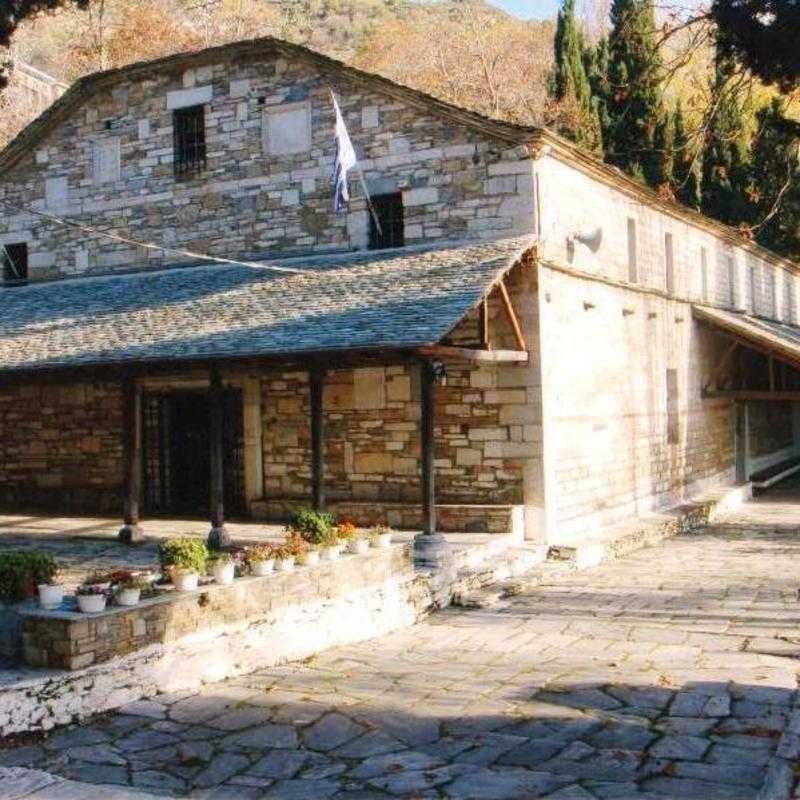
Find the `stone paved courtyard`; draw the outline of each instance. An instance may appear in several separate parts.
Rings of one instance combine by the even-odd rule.
[[[162,695],[38,740],[0,751],[0,766],[27,765],[86,783],[137,787],[151,795],[205,798],[456,798],[482,800],[544,797],[562,800],[602,798],[684,798],[700,800],[788,797],[800,748],[800,719],[795,708],[800,648],[800,536],[789,520],[798,508],[791,495],[766,497],[704,534],[679,537],[616,562],[572,575],[552,585],[532,586],[488,609],[449,609],[412,628],[379,640],[332,650],[308,663],[275,668],[189,694]],[[774,513],[777,500],[785,503],[783,516]]]

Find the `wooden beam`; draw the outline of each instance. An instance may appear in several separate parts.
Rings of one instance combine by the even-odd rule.
[[[310,412],[311,445],[312,457],[311,474],[312,480],[312,504],[314,509],[318,511],[322,510],[324,506],[324,433],[323,398],[324,370],[314,366],[309,373]]]
[[[526,351],[527,347],[518,318],[514,309],[503,278],[498,282],[498,289],[499,289],[506,315],[513,330],[518,349],[522,351]]]
[[[223,438],[224,424],[224,391],[219,370],[216,366],[211,369],[210,380],[210,504],[211,530],[208,537],[208,545],[215,550],[230,545],[230,538],[225,528],[224,505],[224,467],[225,463]]]
[[[783,391],[755,390],[746,389],[742,390],[709,390],[702,391],[702,396],[707,399],[718,398],[736,400],[781,401],[800,401],[800,390],[796,391],[789,390]]]
[[[484,297],[479,307],[479,339],[482,350],[490,350],[489,310],[488,303],[488,298]]]
[[[427,361],[421,365],[420,397],[421,407],[420,427],[421,447],[421,479],[423,523],[423,533],[431,535],[436,533],[435,484],[435,443],[434,439],[435,417],[435,391],[436,379],[433,365]]]
[[[124,524],[117,535],[120,541],[129,544],[144,538],[140,527],[140,502],[142,471],[142,389],[137,383],[135,376],[131,374],[125,378],[123,390],[124,394],[124,439],[123,443],[124,465]]]
[[[529,353],[525,351],[509,350],[483,350],[443,345],[432,345],[418,348],[416,352],[422,357],[473,362],[480,363],[527,363],[529,359]]]

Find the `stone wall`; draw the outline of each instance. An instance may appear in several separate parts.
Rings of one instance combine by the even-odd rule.
[[[100,663],[65,671],[38,673],[6,674],[0,684],[0,735],[47,729],[165,691],[193,690],[202,684],[249,673],[269,666],[309,657],[329,647],[366,640],[412,624],[431,607],[431,595],[425,580],[414,576],[407,546],[395,546],[386,550],[288,574],[242,580],[231,586],[195,592],[175,602],[156,641],[134,651],[139,642],[124,638],[123,628],[132,630],[138,620],[147,629],[154,621],[148,607],[56,623],[53,613],[39,612],[28,620],[31,645],[52,653],[54,659],[64,658],[64,647],[54,648],[54,642],[68,643],[77,650],[94,640],[99,648],[108,636],[123,644],[116,658]],[[120,615],[125,622],[114,621]]]
[[[37,208],[143,242],[154,242],[230,258],[252,258],[318,250],[367,247],[369,222],[365,202],[354,180],[352,212],[337,216],[332,211],[333,112],[328,87],[336,90],[371,193],[403,192],[406,244],[512,235],[533,230],[533,181],[528,152],[373,90],[365,83],[320,73],[319,68],[299,57],[290,61],[265,47],[259,55],[238,56],[230,49],[219,61],[188,68],[179,64],[146,71],[131,79],[122,74],[112,86],[97,91],[48,133],[39,146],[0,179],[0,199]],[[187,259],[97,238],[25,213],[0,218],[0,242],[29,242],[31,280],[156,265]],[[205,103],[207,166],[199,177],[176,181],[173,172],[173,110]]]
[[[26,383],[6,382],[0,392],[0,501],[4,508],[33,507],[61,512],[78,511],[92,513],[119,512],[122,477],[122,395],[120,385],[112,383]]]

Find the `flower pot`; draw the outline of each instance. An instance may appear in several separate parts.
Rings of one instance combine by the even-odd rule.
[[[277,571],[286,572],[292,571],[294,569],[295,559],[294,557],[289,557],[285,558],[280,558],[276,560],[275,565]]]
[[[59,607],[63,601],[64,591],[64,587],[61,585],[40,584],[38,586],[39,602],[41,607],[45,609],[51,609]]]
[[[328,561],[334,561],[339,559],[341,551],[341,545],[336,545],[322,548],[322,559]]]
[[[233,583],[235,575],[235,566],[233,562],[225,562],[227,563],[218,564],[212,567],[212,572],[215,582],[223,585],[227,585]]]
[[[374,537],[374,546],[378,548],[387,548],[391,545],[392,535],[391,533],[383,533],[385,534],[380,534]]]
[[[77,602],[79,609],[82,613],[98,613],[105,610],[107,597],[103,594],[93,594],[91,595],[77,595]]]
[[[197,572],[189,572],[183,573],[175,571],[173,574],[173,582],[176,590],[180,592],[186,592],[195,590],[198,586],[199,576]]]
[[[275,559],[267,559],[259,561],[253,561],[251,564],[252,574],[255,576],[262,577],[270,574],[274,571],[275,565]]]
[[[370,544],[368,539],[360,538],[349,540],[348,547],[349,552],[358,555],[364,555],[368,553]]]
[[[116,601],[119,606],[135,606],[140,602],[141,590],[137,588],[128,588],[126,589],[121,589],[116,596]]]
[[[320,554],[318,550],[310,550],[302,555],[300,558],[301,563],[306,566],[315,566],[319,564],[320,560]]]

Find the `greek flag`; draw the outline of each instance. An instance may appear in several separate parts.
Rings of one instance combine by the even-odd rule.
[[[334,185],[334,211],[339,213],[347,209],[350,199],[348,176],[349,171],[355,167],[357,162],[356,155],[337,101],[335,95],[331,92],[332,99],[336,115],[335,136],[335,154],[333,175]]]

